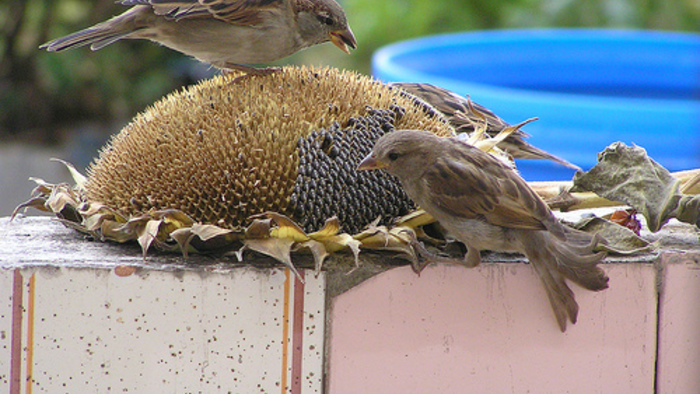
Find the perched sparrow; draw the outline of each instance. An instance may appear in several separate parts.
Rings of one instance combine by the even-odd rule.
[[[604,253],[592,251],[601,239],[562,225],[543,201],[518,174],[490,155],[454,138],[442,138],[428,132],[405,130],[386,134],[377,141],[371,153],[360,164],[357,170],[381,169],[398,177],[405,191],[419,206],[430,214],[454,237],[465,244],[468,249],[463,264],[472,267],[480,264],[480,250],[524,253],[542,281],[561,330],[565,332],[567,316],[572,323],[576,322],[578,307],[572,291],[565,282],[567,278],[590,290],[601,290],[607,288],[608,277],[597,265],[604,257]]]
[[[89,45],[92,50],[98,50],[120,39],[148,39],[223,69],[233,69],[253,73],[263,71],[244,65],[270,62],[289,56],[302,49],[329,41],[348,54],[350,48],[356,48],[356,41],[341,6],[333,0],[122,0],[120,4],[132,7],[122,14],[92,27],[52,41],[40,46],[51,52]]]
[[[452,126],[459,132],[464,132],[471,134],[475,129],[475,125],[486,123],[486,133],[493,137],[510,125],[491,111],[480,105],[451,91],[427,83],[392,83],[391,85],[399,88],[424,101],[446,116]],[[530,135],[518,129],[498,145],[513,157],[521,159],[548,159],[573,169],[580,170],[579,167],[534,146],[524,140]]]

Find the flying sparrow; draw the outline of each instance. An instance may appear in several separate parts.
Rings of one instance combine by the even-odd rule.
[[[486,134],[493,137],[510,125],[491,111],[484,107],[468,99],[446,89],[425,83],[400,83],[396,82],[389,85],[397,87],[427,103],[446,116],[451,125],[459,132],[473,133],[476,125],[486,123]],[[548,159],[573,169],[580,170],[579,167],[534,146],[524,140],[530,136],[519,129],[502,141],[498,146],[515,158],[522,159]]]
[[[333,0],[122,0],[120,4],[132,7],[122,14],[92,27],[49,42],[40,47],[52,52],[89,45],[94,52],[121,39],[146,39],[156,42],[222,69],[233,69],[255,74],[264,73],[264,69],[257,69],[245,65],[271,62],[288,56],[308,47],[330,41],[347,54],[350,48],[356,48],[356,41],[341,6]]]
[[[562,225],[544,202],[516,172],[490,155],[455,138],[442,138],[428,132],[405,130],[388,133],[377,141],[371,153],[360,163],[358,170],[381,169],[397,177],[410,198],[439,222],[452,236],[466,245],[468,250],[462,263],[470,267],[480,264],[480,250],[524,253],[542,281],[561,330],[565,331],[568,318],[572,323],[576,322],[578,307],[573,293],[566,283],[567,278],[590,290],[601,290],[608,287],[608,278],[597,264],[605,257],[603,252],[596,253],[592,251],[601,239]]]

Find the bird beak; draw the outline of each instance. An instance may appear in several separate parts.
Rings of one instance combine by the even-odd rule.
[[[340,49],[346,53],[350,55],[350,51],[349,47],[356,50],[357,44],[355,38],[352,32],[349,27],[344,30],[339,30],[333,31],[329,33],[330,37],[330,41]]]
[[[362,161],[357,168],[358,171],[367,170],[380,169],[388,167],[388,164],[379,160],[375,158],[373,153],[368,154]]]

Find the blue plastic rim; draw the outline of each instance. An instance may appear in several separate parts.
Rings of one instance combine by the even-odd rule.
[[[540,120],[525,127],[525,131],[532,135],[529,142],[587,169],[595,165],[597,154],[610,144],[619,141],[644,147],[652,158],[673,171],[700,167],[700,34],[640,31],[596,30],[510,30],[442,35],[402,42],[382,48],[373,56],[373,72],[377,78],[386,82],[424,82],[434,84],[466,96],[490,109],[510,123],[516,123],[536,115]],[[556,164],[540,161],[519,161],[518,166],[526,180],[570,180],[574,172]]]

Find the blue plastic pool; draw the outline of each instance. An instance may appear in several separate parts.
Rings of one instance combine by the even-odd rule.
[[[700,167],[700,34],[638,31],[580,30],[512,30],[441,35],[397,43],[380,49],[373,58],[374,76],[384,81],[427,82],[458,92],[489,108],[511,124],[536,116],[541,119],[523,129],[531,135],[530,142],[587,169],[596,163],[596,154],[612,142],[620,141],[645,147],[651,157],[672,171]],[[569,180],[574,172],[556,164],[538,161],[519,161],[518,166],[527,180]]]

